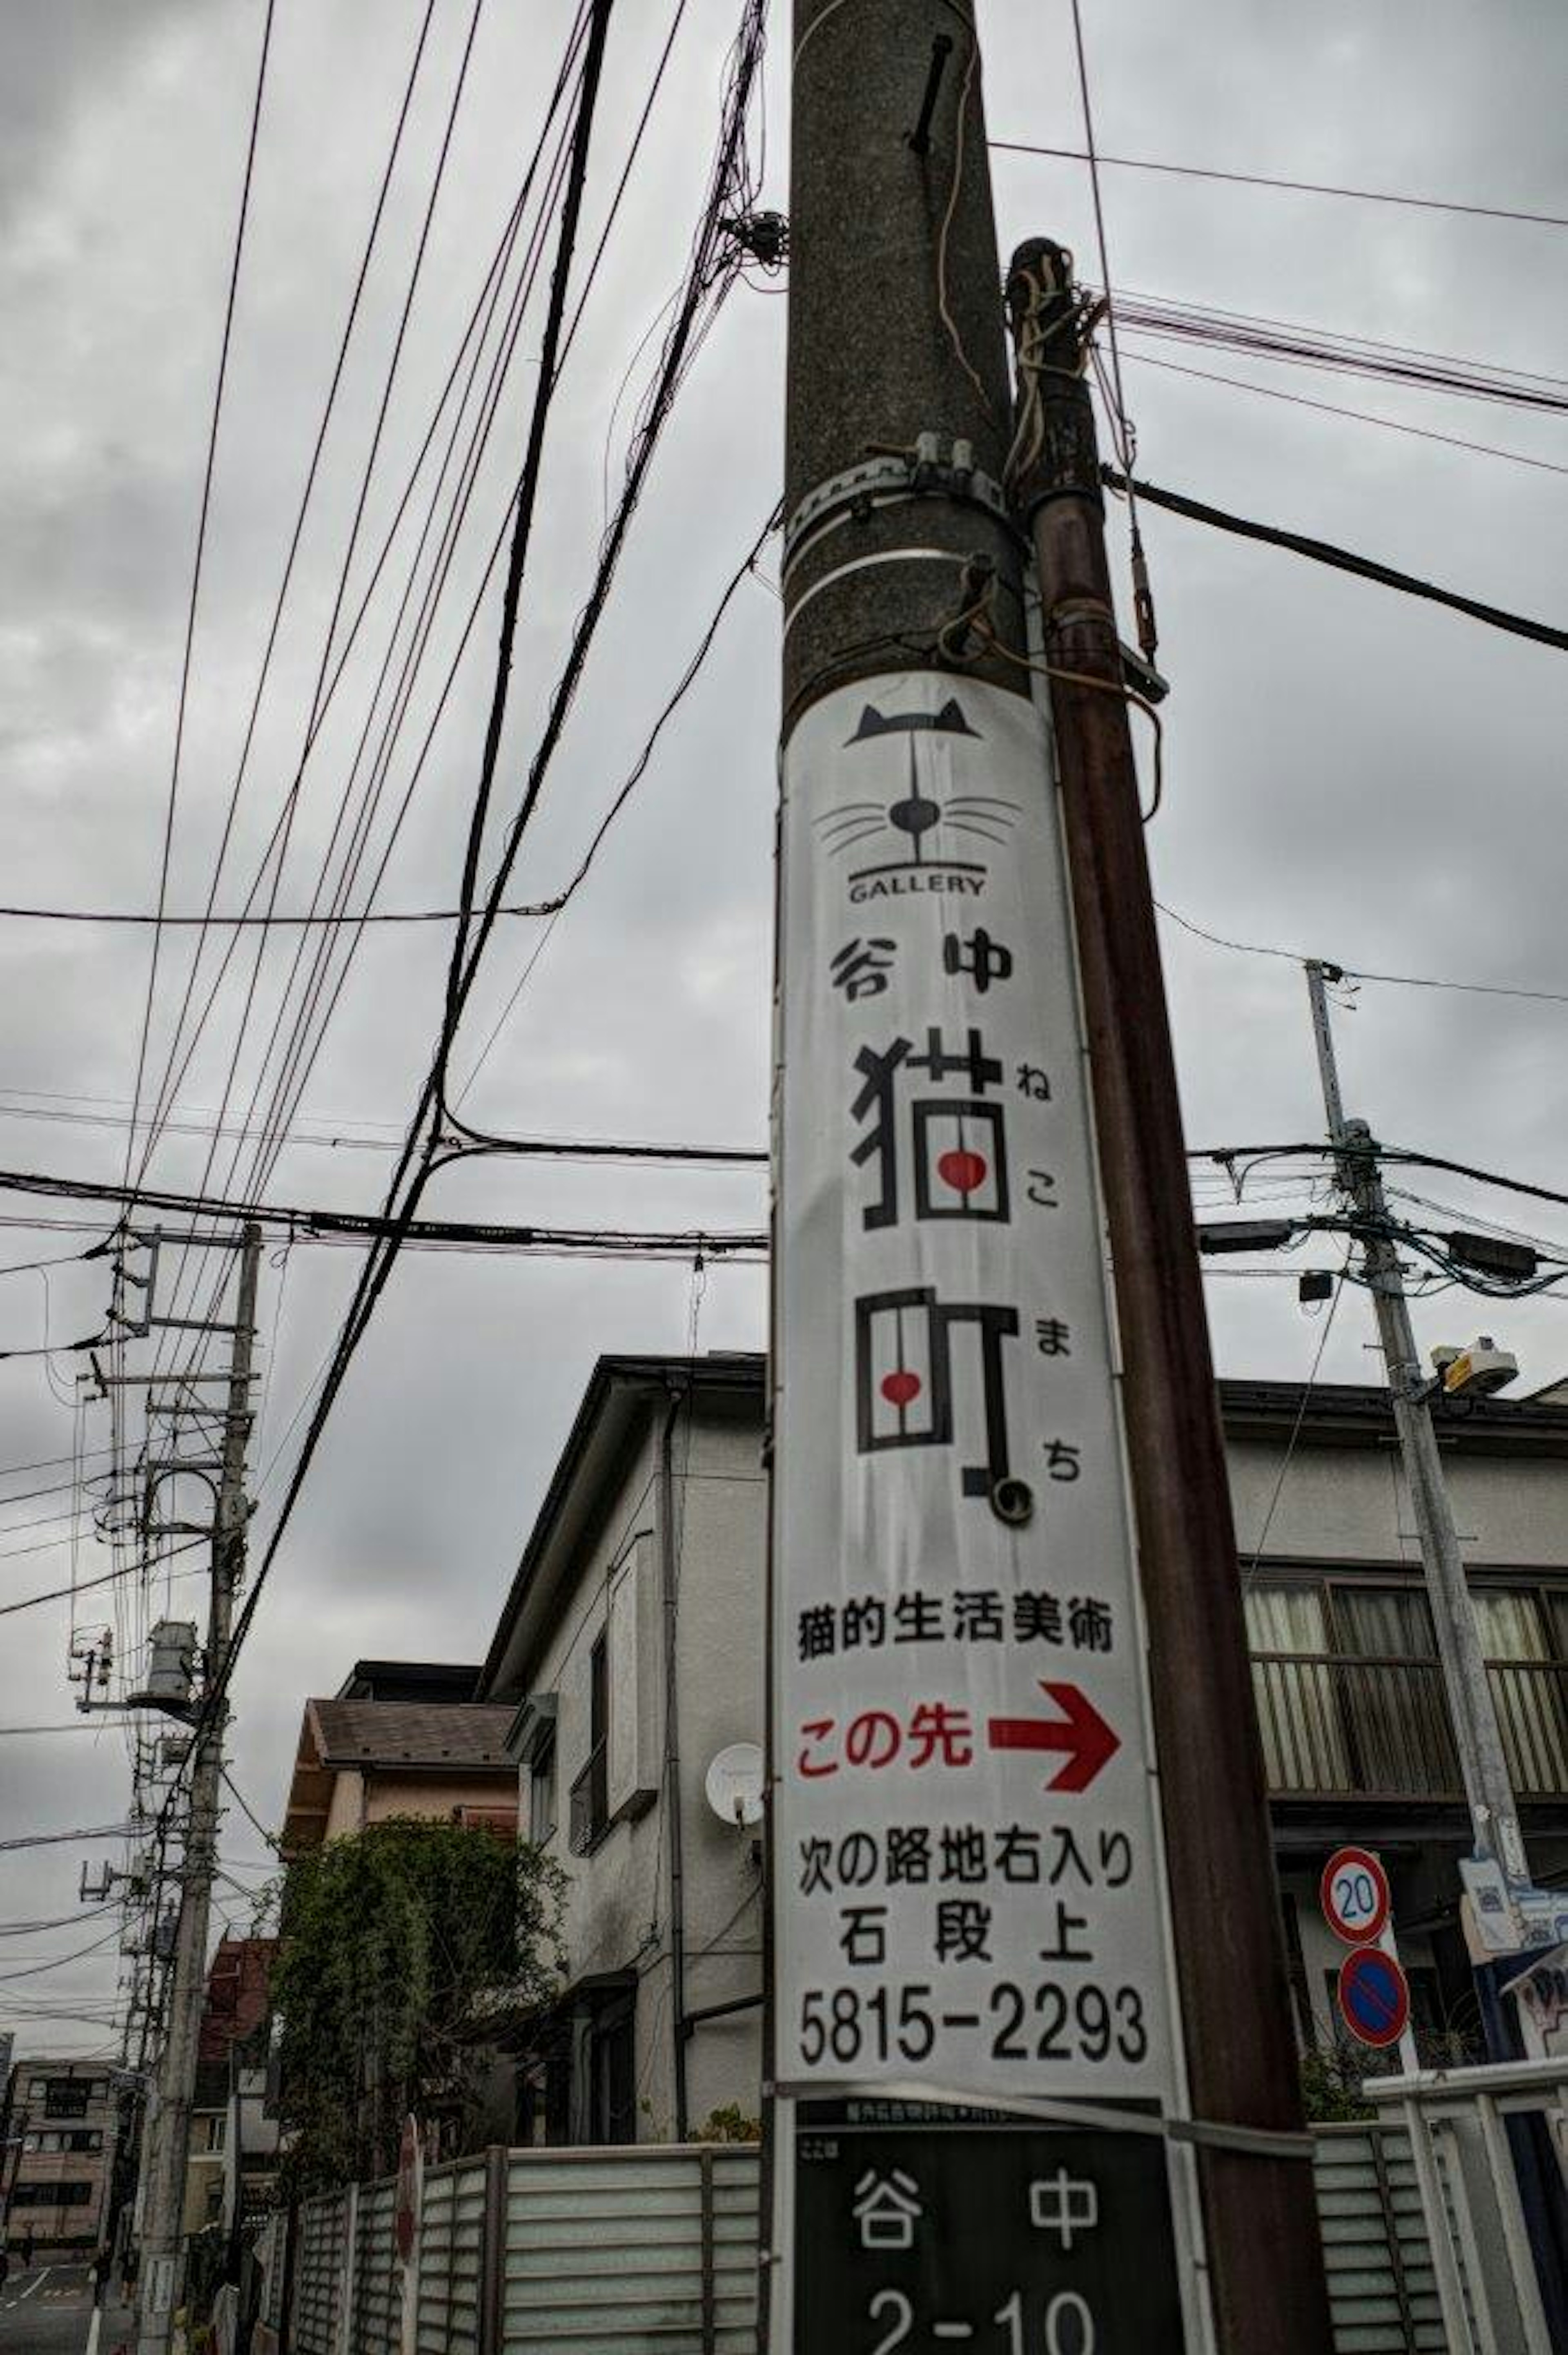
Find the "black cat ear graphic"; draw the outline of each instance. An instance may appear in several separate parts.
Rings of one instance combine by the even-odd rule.
[[[935,730],[977,737],[979,732],[969,724],[957,699],[951,698],[928,723]]]
[[[850,745],[888,734],[903,732],[948,732],[975,738],[980,733],[968,723],[958,699],[952,697],[936,714],[924,711],[885,714],[868,703],[864,706],[855,732],[845,742]]]

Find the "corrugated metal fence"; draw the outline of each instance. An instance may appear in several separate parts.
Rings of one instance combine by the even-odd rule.
[[[418,2288],[418,2355],[757,2355],[759,2155],[745,2146],[646,2146],[614,2149],[501,2151],[427,2170]],[[1408,2141],[1402,2129],[1371,2124],[1316,2129],[1314,2171],[1330,2275],[1336,2355],[1441,2355],[1445,2342]],[[286,2233],[270,2231],[266,2315],[290,2313],[282,2355],[397,2355],[401,2287],[394,2244],[394,2186],[387,2181],[305,2204],[294,2216],[291,2269]]]
[[[513,2152],[507,2172],[502,2296],[502,2345],[512,2351],[569,2348],[574,2355],[625,2355],[626,2350],[664,2350],[677,2355],[752,2355],[757,2346],[757,2288],[759,2223],[758,2154],[748,2147],[686,2147],[657,2153],[670,2163],[650,2170],[652,2150]]]
[[[1408,2136],[1404,2131],[1371,2123],[1316,2128],[1314,2170],[1329,2281],[1336,2355],[1443,2355],[1446,2341]]]

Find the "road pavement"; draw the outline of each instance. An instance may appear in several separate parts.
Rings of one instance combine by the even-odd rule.
[[[45,2264],[24,2270],[15,2264],[0,2294],[0,2355],[85,2355],[91,2318],[91,2295],[85,2264]],[[102,2313],[97,2355],[116,2355],[116,2350],[132,2343],[132,2317],[130,2311],[111,2303]]]

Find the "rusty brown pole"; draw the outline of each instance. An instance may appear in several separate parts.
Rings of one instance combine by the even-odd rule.
[[[1183,1136],[1107,548],[1095,423],[1083,367],[1086,323],[1064,249],[1034,240],[1015,253],[1007,288],[1020,371],[1013,498],[1033,536],[1043,606],[1044,659],[1055,674],[1050,684],[1124,1374],[1126,1425],[1145,1608],[1178,1976],[1192,2115],[1209,2124],[1299,2134],[1303,2122],[1263,1766],[1245,1636],[1236,1547],[1192,1213]],[[1204,2228],[1218,2345],[1228,2355],[1323,2355],[1332,2343],[1308,2146],[1295,2158],[1199,2141]]]

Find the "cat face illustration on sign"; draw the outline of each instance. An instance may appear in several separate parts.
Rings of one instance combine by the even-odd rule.
[[[883,712],[868,702],[844,750],[903,738],[907,761],[890,793],[841,801],[818,821],[819,835],[831,858],[855,860],[845,875],[851,904],[931,893],[976,899],[985,891],[990,872],[985,847],[1005,847],[1019,818],[1018,802],[990,793],[944,792],[933,754],[943,737],[980,740],[955,698],[935,711]]]

